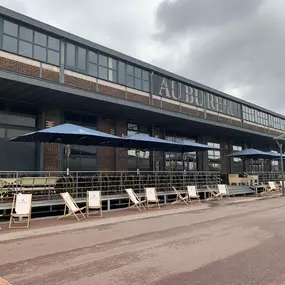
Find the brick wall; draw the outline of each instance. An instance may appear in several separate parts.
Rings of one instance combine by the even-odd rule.
[[[101,171],[114,171],[115,169],[115,148],[111,147],[99,147],[97,148],[98,166],[98,170]],[[102,118],[103,117],[98,117],[97,125],[97,129],[102,132],[116,134],[114,133],[115,129],[115,124],[114,120]]]
[[[21,73],[21,74],[30,76],[35,77],[40,77],[40,68],[36,66],[31,65],[17,61],[2,57],[0,57],[0,68],[6,70],[17,73]]]
[[[153,170],[157,170],[162,171],[164,170],[164,152],[155,151],[154,150],[153,155],[154,160],[153,158],[154,163]],[[153,136],[157,136],[162,139],[164,139],[164,130],[162,128],[158,127],[154,127],[153,130]],[[156,169],[157,165],[156,166],[157,161],[159,164],[159,169]]]
[[[118,148],[117,151],[117,158],[116,156],[117,162],[117,170],[122,171],[127,171],[128,169],[128,155],[127,150],[122,148]],[[124,121],[117,121],[117,130],[116,135],[118,136],[127,135],[127,123]]]
[[[44,161],[43,165],[45,171],[58,171],[59,169],[60,149],[60,148],[59,144],[44,144]],[[46,126],[44,127],[50,127],[55,126],[60,124],[60,111],[54,108],[46,108],[45,111],[45,122]]]

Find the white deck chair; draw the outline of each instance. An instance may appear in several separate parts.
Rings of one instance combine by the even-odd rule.
[[[266,192],[270,192],[277,191],[280,189],[277,189],[275,182],[271,181],[268,182],[268,188],[267,186]]]
[[[208,186],[206,186],[209,193],[210,194],[209,198],[205,199],[208,200],[219,199],[219,200],[221,199],[221,195],[219,191],[220,190],[213,189],[207,185]]]
[[[149,210],[149,204],[153,203],[155,205],[153,206],[158,205],[158,208],[160,208],[159,199],[158,200],[156,189],[153,187],[149,188],[150,187],[145,188],[146,198],[147,206]]]
[[[230,198],[230,194],[228,190],[226,185],[224,184],[219,184],[217,185],[218,189],[221,199],[224,197],[226,197]]]
[[[188,200],[188,196],[186,195],[183,197],[179,191],[173,186],[172,187],[177,197],[176,201],[175,201],[171,204],[175,204],[178,203],[183,202],[187,205],[188,205],[187,200]]]
[[[198,193],[197,188],[194,184],[194,186],[187,186],[188,196],[189,201],[191,204],[191,199],[197,199],[199,203],[201,203],[199,194]]]
[[[14,194],[11,211],[10,218],[9,228],[28,228],[30,224],[32,208],[32,194],[24,194],[18,193],[20,194]],[[18,220],[20,221],[16,221],[16,218],[20,219]],[[27,221],[25,222],[24,220],[26,217]]]
[[[99,210],[99,216],[102,217],[102,205],[101,192],[99,191],[87,191],[86,211],[87,218],[89,215],[89,209]]]
[[[85,219],[86,219],[85,215],[83,214],[82,209],[83,211],[86,207],[79,208],[68,192],[64,192],[66,193],[60,193],[60,194],[64,201],[65,202],[64,213],[62,216],[60,216],[57,218],[58,220],[62,218],[67,217],[71,215],[74,215],[78,221]],[[77,214],[81,214],[82,218],[83,219],[79,219],[77,215]],[[67,214],[67,207],[69,211]]]
[[[146,209],[144,205],[144,203],[147,201],[145,200],[141,200],[134,192],[132,188],[127,188],[129,189],[125,189],[125,190],[127,193],[129,197],[128,208],[128,209],[132,207],[136,207],[139,211],[141,211],[140,207],[142,207],[145,211]],[[131,206],[131,201],[134,204],[132,205]]]

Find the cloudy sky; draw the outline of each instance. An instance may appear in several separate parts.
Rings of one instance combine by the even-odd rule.
[[[279,112],[285,113],[285,4],[283,0],[132,0],[0,0],[0,5],[7,7],[83,37],[158,66],[184,76],[188,78]]]

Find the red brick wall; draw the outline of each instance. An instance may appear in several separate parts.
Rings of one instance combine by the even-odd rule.
[[[99,147],[97,148],[98,162],[98,171],[114,171],[115,169],[115,148],[111,147]],[[115,122],[112,120],[99,117],[98,118],[97,125],[97,129],[102,132],[116,134],[114,133],[115,129]]]
[[[156,162],[159,162],[159,171],[163,171],[164,169],[164,152],[155,151],[153,152],[154,160],[153,158],[154,162],[153,170],[157,170],[156,167]],[[157,136],[162,139],[164,139],[164,132],[162,128],[158,127],[154,127],[153,130],[153,136]]]
[[[46,171],[59,171],[60,147],[58,144],[44,144],[44,163],[43,163],[45,172]],[[55,126],[60,124],[60,111],[54,108],[46,108],[45,113],[45,122],[46,126],[44,127],[50,127]]]
[[[52,70],[43,69],[42,72],[42,79],[48,80],[50,81],[59,82],[59,72],[51,71]]]
[[[122,148],[118,148],[117,151],[117,170],[122,171],[127,171],[128,169],[128,155],[127,150]],[[118,136],[127,135],[127,123],[124,121],[117,121],[117,130],[116,135]]]
[[[19,73],[30,76],[35,77],[40,77],[40,68],[38,67],[23,63],[13,60],[8,59],[3,57],[0,57],[0,68],[6,70],[17,73]]]
[[[222,141],[220,142],[221,154],[221,159],[222,173],[230,173],[230,161],[229,157],[226,156],[231,153],[230,146],[228,142],[229,141]]]

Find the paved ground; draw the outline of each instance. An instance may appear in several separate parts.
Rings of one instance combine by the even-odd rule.
[[[187,212],[182,205],[183,212],[155,217],[146,216],[142,219],[133,219],[127,222],[124,215],[124,222],[95,226],[90,221],[90,227],[84,227],[58,233],[50,233],[43,235],[33,235],[32,231],[28,236],[10,240],[0,239],[0,274],[14,285],[86,284],[84,285],[141,284],[160,285],[205,284],[218,285],[253,284],[264,285],[285,284],[285,198],[279,198],[241,204],[217,206]],[[8,233],[2,233],[3,237]]]

